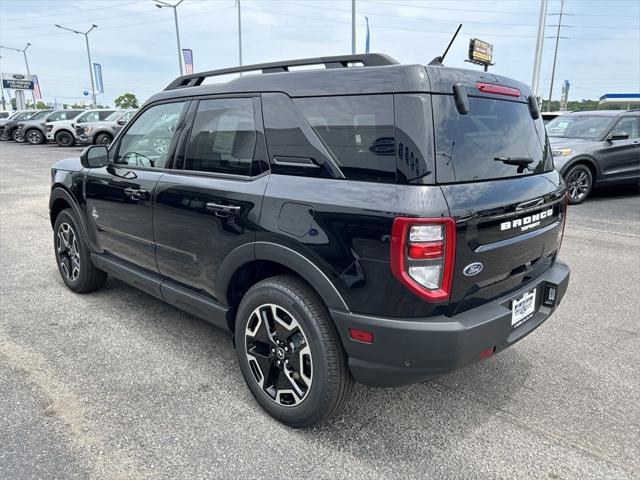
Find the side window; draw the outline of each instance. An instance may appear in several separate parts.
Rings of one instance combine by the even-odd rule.
[[[255,126],[253,98],[227,98],[204,100],[200,101],[198,107],[190,137],[184,164],[184,169],[198,171],[242,175],[250,175],[256,143],[257,135]]]
[[[93,111],[95,112],[88,112],[78,118],[77,123],[83,123],[94,122],[98,121],[98,112]]]
[[[341,170],[347,179],[390,183],[396,182],[396,168],[394,126],[393,99],[392,95],[360,95],[354,96],[319,97],[299,98],[293,100],[335,157]]]
[[[613,131],[614,134],[623,132],[629,135],[629,139],[639,138],[638,117],[625,117],[620,119]]]
[[[79,115],[80,115],[81,111],[69,111],[65,112],[64,120],[69,120],[75,118]]]
[[[394,100],[397,154],[398,183],[433,184],[435,180],[434,169],[434,157],[433,126],[430,95],[425,94],[395,94]]]
[[[164,168],[167,163],[169,150],[181,113],[185,105],[184,101],[153,106],[142,113],[124,134],[119,143],[114,163],[133,166]]]
[[[104,111],[97,112],[98,114],[98,120],[100,121],[104,120],[112,114],[115,112],[112,110],[106,110]]]

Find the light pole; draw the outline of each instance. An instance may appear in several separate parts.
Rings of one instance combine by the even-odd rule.
[[[236,0],[237,11],[238,23],[238,46],[239,62],[239,66],[243,66],[242,51],[242,37],[241,14],[241,9],[240,0]]]
[[[557,27],[555,48],[554,55],[551,78],[550,90],[549,94],[549,98],[547,106],[547,111],[551,111],[551,107],[553,87],[557,59],[558,47],[560,36],[560,31],[562,23],[564,0],[560,0],[560,10],[558,23]]]
[[[18,52],[22,52],[23,53],[27,74],[28,75],[30,80],[31,80],[31,76],[26,53],[27,49],[32,45],[28,42],[25,47],[26,48],[20,49],[12,48],[10,47],[0,46],[0,48],[11,50]],[[33,90],[32,91],[32,98],[35,109],[35,94]]]
[[[352,33],[351,38],[352,50],[352,54],[355,55],[356,51],[356,18],[355,20],[356,14],[356,0],[352,0],[352,17],[351,26],[352,24],[351,33]]]
[[[548,0],[541,0],[536,46],[534,61],[532,84],[532,90],[537,99],[538,96],[540,68],[542,56],[544,36],[546,21],[547,4]]]
[[[91,28],[87,32],[82,32],[56,24],[55,25],[56,27],[65,30],[78,34],[85,36],[86,45],[88,58],[90,75],[91,85],[92,107],[95,108],[97,104],[96,100],[93,70],[93,66],[92,64],[89,45],[88,36],[91,31],[98,27],[93,23]]]
[[[184,0],[179,0],[176,4],[171,4],[164,1],[159,0],[155,0],[155,6],[159,8],[163,8],[168,7],[173,9],[174,13],[175,26],[177,43],[178,53],[178,58],[180,75],[183,76],[183,69],[181,55],[182,54],[181,49],[179,29],[178,21],[177,8]]]

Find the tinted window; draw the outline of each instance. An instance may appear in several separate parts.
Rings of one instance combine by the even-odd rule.
[[[177,124],[184,106],[184,101],[153,106],[140,115],[121,138],[118,148],[115,163],[134,166],[164,168],[167,164],[170,145],[175,133]]]
[[[255,127],[253,98],[233,98],[231,99],[216,99],[200,101],[192,130],[185,160],[185,169],[190,170],[241,175],[250,175],[257,136]]]
[[[331,177],[331,173],[327,166],[329,159],[322,144],[317,138],[315,134],[287,95],[280,93],[264,93],[262,97],[263,114],[269,152],[272,159],[272,173],[278,173],[302,176]],[[305,164],[305,160],[310,160],[315,166],[298,167],[295,163]]]
[[[81,123],[94,122],[99,121],[99,112],[95,111],[88,111],[90,112],[86,112],[78,117],[76,121],[77,123]]]
[[[394,98],[395,120],[395,136],[397,148],[397,174],[399,183],[433,184],[435,179],[434,170],[433,126],[430,96],[425,94],[396,94]]]
[[[345,177],[349,179],[392,183],[396,181],[396,167],[394,133],[393,97],[389,95],[360,95],[353,96],[299,98],[294,100],[306,118],[334,156]]]
[[[492,179],[525,175],[552,170],[552,162],[542,120],[533,120],[525,103],[473,97],[469,97],[469,112],[463,115],[458,112],[452,95],[432,95],[434,117],[437,170],[438,182],[446,183]],[[525,166],[508,164],[496,159],[527,159],[531,162]]]
[[[630,139],[639,138],[638,125],[638,119],[635,117],[625,117],[620,120],[614,129],[612,133],[615,134],[619,134],[624,133],[628,134]]]

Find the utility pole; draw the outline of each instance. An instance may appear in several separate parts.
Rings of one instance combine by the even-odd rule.
[[[532,83],[532,90],[537,99],[538,96],[540,69],[543,47],[545,26],[546,24],[547,6],[548,0],[540,0],[540,11],[535,54]]]
[[[70,28],[55,24],[56,27],[65,30],[72,32],[76,34],[84,35],[85,39],[88,58],[90,76],[91,88],[92,103],[92,107],[95,108],[97,104],[96,99],[92,60],[91,59],[89,43],[88,38],[89,33],[94,29],[98,27],[94,23],[89,30],[85,32],[78,31]]]
[[[352,0],[352,12],[351,33],[352,33],[351,38],[352,50],[352,54],[355,55],[356,51],[356,0]]]
[[[557,59],[558,47],[562,22],[564,0],[560,0],[560,10],[559,17],[556,34],[556,40],[555,47],[553,64],[552,69],[551,81],[549,94],[549,98],[547,106],[547,111],[551,111],[551,105],[553,88],[555,73],[556,63]]]
[[[20,49],[12,48],[10,47],[0,46],[0,48],[11,50],[18,52],[22,52],[23,53],[26,69],[29,80],[31,80],[31,76],[26,52],[27,50],[31,45],[30,43],[27,43],[25,47],[26,48]],[[32,98],[35,109],[35,94],[33,90],[31,92],[32,94]]]
[[[177,7],[185,0],[179,0],[176,4],[171,4],[161,0],[156,0],[155,6],[159,8],[163,8],[168,7],[173,9],[174,13],[175,28],[176,34],[178,59],[180,76],[183,76],[182,54],[180,41],[179,26],[178,22]]]
[[[241,5],[240,0],[236,0],[237,11],[238,25],[238,50],[239,66],[243,66],[242,49],[242,37],[241,14]]]

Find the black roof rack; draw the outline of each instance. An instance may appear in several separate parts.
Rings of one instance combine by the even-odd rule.
[[[288,72],[290,67],[316,65],[324,65],[326,69],[335,68],[343,68],[348,67],[353,63],[358,63],[365,67],[378,66],[395,65],[399,63],[391,57],[384,54],[370,53],[368,54],[333,56],[301,59],[250,65],[234,67],[191,74],[183,76],[177,78],[166,87],[165,90],[171,90],[179,88],[192,87],[201,85],[206,78],[221,75],[252,71],[260,71],[264,74],[273,73]]]

